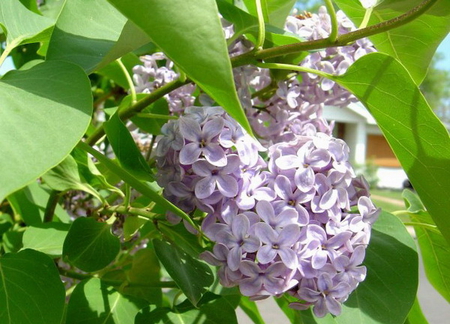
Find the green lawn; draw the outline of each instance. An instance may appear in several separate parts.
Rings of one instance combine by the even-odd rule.
[[[395,199],[401,201],[403,201],[402,194],[402,190],[391,190],[377,189],[373,189],[369,192],[373,195],[385,197],[391,199]],[[405,207],[394,204],[372,197],[372,201],[374,202],[375,206],[379,207],[388,212],[392,212],[405,209]]]

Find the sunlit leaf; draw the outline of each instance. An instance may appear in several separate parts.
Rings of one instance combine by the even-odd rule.
[[[23,240],[23,249],[32,249],[46,254],[52,257],[60,257],[62,254],[63,245],[69,229],[70,225],[62,223],[57,223],[54,222],[50,223],[46,223],[42,224],[37,227],[32,226],[28,227],[24,233],[22,240]]]
[[[408,213],[414,225],[414,229],[421,252],[426,275],[429,281],[438,292],[450,303],[450,246],[443,236],[441,232],[436,228],[434,223],[430,216],[421,203],[420,198],[411,191],[405,190],[403,195],[408,207]]]
[[[0,188],[0,201],[9,194],[33,181],[48,170],[60,163],[70,152],[83,135],[87,128],[91,118],[92,104],[92,99],[89,81],[85,73],[75,65],[63,62],[45,62],[23,71],[10,71],[0,79],[0,95],[2,102],[0,109],[0,148],[3,157],[0,161],[0,177],[2,181]]]
[[[128,18],[149,35],[154,43],[191,79],[198,85],[244,127],[251,134],[251,129],[236,93],[227,47],[219,17],[217,6],[214,1],[206,0],[167,0],[162,2],[158,1],[134,0],[135,1],[108,0],[115,6]]]
[[[125,54],[149,42],[149,38],[144,33],[131,23],[127,22],[127,19],[105,0],[90,1],[78,0],[66,1],[61,12],[58,17],[54,31],[52,35],[47,53],[47,59],[52,60],[63,60],[72,62],[81,66],[85,71],[89,73],[107,65],[111,62]]]
[[[26,8],[20,1],[14,0],[2,0],[0,3],[0,25],[5,28],[7,37],[6,39],[7,47],[9,50],[21,44],[26,44],[45,40],[50,36],[54,22],[53,20],[34,13]]]
[[[335,77],[336,81],[351,91],[370,111],[408,176],[414,188],[418,193],[431,216],[448,242],[450,242],[450,223],[448,219],[448,212],[450,208],[450,200],[442,193],[450,192],[450,139],[448,131],[433,112],[408,72],[398,61],[387,55],[379,53],[373,53],[362,57],[353,64],[343,76]]]
[[[78,284],[71,295],[67,311],[67,324],[96,324],[100,323],[107,324],[111,324],[134,323],[134,319],[139,310],[143,306],[143,302],[137,303],[122,295],[113,288],[102,284],[101,280],[97,278],[92,278]]]
[[[438,0],[426,13],[405,25],[370,37],[378,51],[389,54],[399,60],[408,70],[416,84],[420,84],[426,75],[428,66],[439,44],[447,35],[450,31],[450,2],[447,0]],[[379,23],[398,17],[423,2],[422,0],[384,0],[378,5],[374,9],[368,26]],[[335,0],[338,5],[357,25],[361,23],[364,16],[364,10],[362,6],[354,0]]]

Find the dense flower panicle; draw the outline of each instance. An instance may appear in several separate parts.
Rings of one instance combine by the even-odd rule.
[[[301,80],[295,77],[274,84],[269,70],[250,66],[234,68],[235,83],[239,97],[254,130],[263,145],[245,132],[241,126],[219,107],[213,107],[211,98],[203,94],[198,98],[203,107],[192,106],[192,101],[183,101],[183,112],[177,120],[171,120],[162,128],[155,151],[158,169],[157,180],[166,198],[188,213],[197,209],[206,213],[201,226],[204,234],[215,243],[213,250],[202,253],[204,260],[217,267],[221,284],[227,287],[238,286],[242,294],[256,300],[287,292],[300,300],[289,306],[298,309],[312,308],[319,318],[329,313],[339,316],[342,304],[366,276],[366,268],[362,265],[370,236],[371,227],[380,213],[369,198],[368,183],[361,177],[357,177],[349,161],[349,149],[345,142],[332,136],[333,124],[323,119],[324,104],[343,106],[355,99],[349,93],[334,83],[311,74],[302,73]],[[300,65],[332,74],[341,74],[359,57],[374,50],[369,40],[362,40],[345,47],[328,49],[310,54]],[[286,23],[287,30],[309,40],[327,37],[331,30],[330,18],[323,6],[317,15],[303,17],[289,17]],[[136,84],[142,84],[143,89],[152,89],[176,77],[168,60],[166,67],[158,67],[159,54],[147,58],[145,77],[136,77]],[[250,45],[239,36],[229,45],[230,55],[237,55],[252,49]],[[355,27],[342,13],[338,12],[339,33],[352,31]],[[223,22],[226,39],[233,37],[233,25]],[[168,212],[168,220],[175,223],[182,219]],[[266,160],[259,154],[265,150]],[[167,101],[175,100],[170,93]]]
[[[138,65],[133,68],[133,80],[135,84],[136,93],[150,93],[164,85],[179,78],[179,74],[175,72],[173,62],[168,59],[163,53],[158,52],[151,55],[145,55],[140,58],[143,64],[144,65]],[[187,84],[169,93],[165,97],[169,105],[169,110],[175,114],[182,114],[185,108],[193,105],[195,98],[192,94],[195,90],[195,85],[191,84]],[[159,62],[165,62],[165,65],[160,65]]]
[[[189,107],[179,119],[168,123],[159,139],[157,148],[158,182],[164,189],[164,196],[187,212],[199,209],[206,213],[201,229],[216,245],[212,252],[206,252],[202,255],[207,262],[220,267],[219,274],[221,283],[226,287],[239,286],[242,294],[257,299],[288,292],[299,299],[292,307],[299,308],[313,305],[316,316],[323,316],[328,313],[339,315],[342,304],[365,277],[366,269],[362,264],[366,247],[369,242],[371,225],[377,218],[379,211],[370,200],[366,183],[356,176],[348,161],[349,149],[345,142],[326,133],[312,132],[308,135],[294,134],[292,140],[271,145],[267,151],[268,159],[266,164],[258,155],[264,149],[219,107]],[[180,221],[176,216],[170,215],[172,221]]]

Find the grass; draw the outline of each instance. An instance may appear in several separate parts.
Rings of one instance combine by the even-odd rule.
[[[399,201],[403,202],[402,194],[402,190],[397,190],[377,189],[373,189],[369,192],[373,195],[379,196],[391,199],[399,200]],[[405,209],[404,205],[403,207],[396,204],[393,204],[383,200],[372,197],[372,200],[375,205],[375,206],[379,207],[388,212],[392,212],[400,210],[404,210]]]

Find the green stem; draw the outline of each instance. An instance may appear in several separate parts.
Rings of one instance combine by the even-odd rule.
[[[325,4],[329,15],[330,15],[331,24],[332,28],[331,32],[328,38],[331,43],[335,42],[338,36],[338,23],[335,10],[333,4],[331,0],[325,0]]]
[[[123,72],[125,76],[129,87],[132,100],[132,104],[135,104],[137,101],[137,97],[136,92],[133,81],[127,69],[121,60],[121,58],[118,58],[116,61]]]
[[[178,287],[174,281],[158,281],[160,282],[144,283],[129,283],[125,284],[125,287],[136,288],[142,287],[153,288],[176,288]],[[82,280],[93,278],[97,277],[92,275],[79,273],[72,271],[58,268],[60,275],[71,278],[75,279]],[[116,280],[110,279],[100,278],[102,282],[108,285],[113,286],[121,286],[124,282],[121,280]]]
[[[147,96],[143,98],[134,104],[119,111],[119,116],[122,121],[126,120],[132,117],[141,111],[154,102],[161,98],[165,95],[178,88],[190,82],[187,78],[184,82],[179,80],[174,80],[155,90]],[[86,139],[86,143],[92,146],[101,138],[106,134],[102,125],[94,131],[93,134]]]
[[[255,3],[256,3],[256,7],[258,22],[258,35],[257,42],[255,45],[255,51],[259,50],[259,49],[263,48],[264,43],[265,39],[265,25],[264,16],[262,8],[261,0],[256,0]]]
[[[312,73],[320,76],[326,78],[332,79],[335,77],[332,75],[319,70],[316,70],[300,66],[288,64],[276,63],[258,63],[257,66],[262,68],[275,69],[288,70],[300,72]]]
[[[50,222],[54,219],[53,218],[60,196],[60,191],[52,190],[48,199],[45,210],[43,220],[44,224],[46,222]]]
[[[112,161],[108,158],[84,142],[80,141],[77,145],[77,147],[87,152],[93,156],[101,163],[133,188],[145,196],[153,200],[155,203],[164,208],[175,213],[191,225],[195,229],[199,232],[203,234],[198,227],[189,216],[183,211],[160,195],[160,194],[150,187],[150,184],[142,182],[120,166]]]
[[[249,52],[233,58],[231,60],[234,67],[242,65],[253,64],[257,61],[280,56],[328,47],[344,46],[357,40],[387,31],[405,25],[418,17],[424,13],[434,5],[439,0],[426,0],[407,12],[406,13],[394,18],[362,29],[338,36],[334,42],[330,42],[328,38],[290,44],[266,49],[255,52]]]
[[[416,226],[428,228],[432,230],[436,230],[437,231],[438,229],[436,225],[427,224],[427,223],[410,222],[404,222],[404,225],[407,226]]]
[[[366,9],[365,14],[363,20],[360,25],[359,28],[360,29],[366,28],[370,19],[371,13],[372,15],[373,7],[370,7]]]
[[[110,214],[118,213],[122,214],[126,214],[134,216],[141,216],[146,219],[151,220],[153,220],[158,217],[152,212],[151,212],[144,208],[128,207],[122,205],[118,205],[116,206],[109,206],[99,210],[99,213]]]
[[[136,116],[139,117],[144,118],[159,119],[163,119],[167,120],[172,119],[178,119],[178,117],[176,116],[169,115],[165,115],[149,113],[137,113]]]

